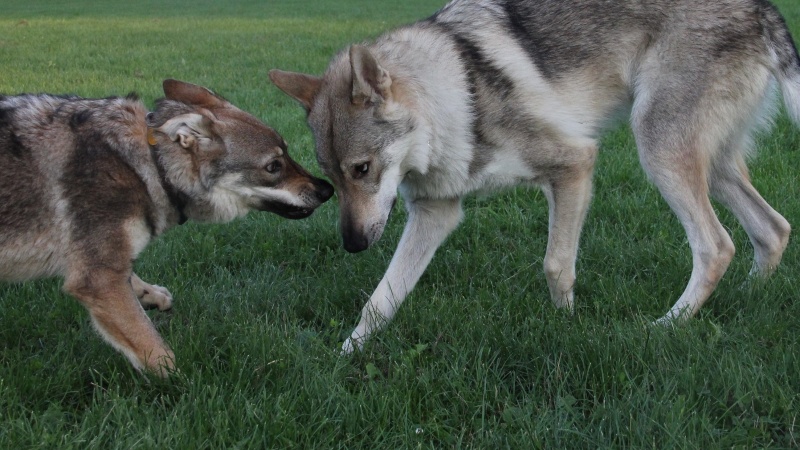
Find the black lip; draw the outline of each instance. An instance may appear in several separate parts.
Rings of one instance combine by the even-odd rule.
[[[313,214],[314,209],[298,209],[300,210],[288,211],[270,211],[282,217],[290,219],[301,219],[306,218]]]
[[[282,217],[289,219],[302,219],[310,216],[314,212],[315,208],[300,208],[293,205],[288,205],[283,203],[273,202],[268,202],[264,201],[259,209],[259,210],[274,213]]]

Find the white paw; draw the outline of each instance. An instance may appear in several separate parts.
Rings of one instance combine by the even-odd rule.
[[[171,293],[164,287],[156,285],[149,285],[143,292],[142,296],[138,298],[143,306],[155,306],[161,311],[172,309],[173,299]]]
[[[662,317],[658,319],[651,323],[653,326],[669,327],[673,328],[680,325],[684,324],[691,318],[691,314],[678,312],[670,311]]]
[[[360,336],[356,335],[355,338],[352,334],[342,345],[341,354],[342,356],[349,355],[357,351],[361,351],[363,348],[364,338]]]
[[[563,292],[560,294],[553,295],[551,290],[551,299],[555,307],[559,309],[565,310],[572,314],[574,313],[574,294],[570,288],[570,290]]]
[[[650,323],[652,324],[650,325],[667,327],[674,325],[673,320],[673,318],[668,314],[664,316]]]
[[[351,339],[349,337],[342,345],[342,347],[340,353],[342,356],[346,356],[352,354],[354,351],[354,347]]]

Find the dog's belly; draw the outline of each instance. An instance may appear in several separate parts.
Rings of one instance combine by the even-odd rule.
[[[24,281],[30,279],[62,275],[64,264],[64,256],[67,252],[62,241],[54,239],[49,234],[41,234],[37,235],[24,235],[10,240],[5,238],[0,248],[0,280],[7,281]]]

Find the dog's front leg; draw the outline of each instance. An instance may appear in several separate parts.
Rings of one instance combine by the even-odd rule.
[[[575,266],[581,230],[591,199],[592,174],[596,147],[592,147],[584,164],[564,168],[543,187],[549,206],[549,221],[548,242],[544,264],[544,269],[552,301],[559,308],[566,308],[572,312],[574,305],[574,297],[573,290],[576,278]]]
[[[412,290],[431,260],[437,248],[457,226],[463,216],[460,198],[450,200],[416,200],[407,202],[408,220],[397,249],[383,278],[362,311],[360,322],[342,346],[343,353],[350,353],[356,348],[360,349],[369,336],[390,321],[407,295]]]
[[[174,368],[174,354],[165,344],[139,303],[128,280],[129,273],[108,269],[98,269],[85,274],[81,271],[67,278],[64,287],[65,291],[74,296],[88,309],[95,327],[104,339],[127,357],[134,367],[139,370],[145,369],[165,378]]]
[[[134,273],[131,273],[131,285],[135,295],[144,308],[149,308],[156,307],[161,311],[165,311],[171,309],[173,299],[171,294],[166,288],[156,285],[152,285],[145,282]]]

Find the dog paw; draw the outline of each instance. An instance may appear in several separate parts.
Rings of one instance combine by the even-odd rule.
[[[691,316],[684,314],[676,314],[671,311],[660,318],[650,323],[652,324],[650,325],[672,329],[678,327],[687,323]]]
[[[175,359],[174,353],[170,350],[166,349],[162,349],[151,353],[145,362],[144,372],[155,375],[163,379],[167,378],[172,374],[176,372]]]
[[[667,327],[671,327],[674,325],[672,316],[666,315],[662,317],[652,322],[651,321],[651,325],[656,326]]]
[[[743,283],[739,287],[740,290],[745,291],[750,291],[761,288],[765,285],[769,277],[773,274],[774,270],[764,269],[760,268],[754,264],[747,277]]]
[[[561,296],[557,297],[552,300],[556,308],[567,311],[571,314],[574,313],[574,297],[571,291]]]
[[[150,285],[144,289],[142,294],[139,298],[140,303],[145,307],[156,307],[161,311],[165,311],[172,308],[173,300],[171,293],[164,287],[156,285]]]
[[[341,356],[345,356],[353,354],[356,350],[360,351],[363,347],[363,343],[359,340],[354,339],[351,337],[346,339],[342,346],[340,353]]]
[[[353,343],[349,337],[342,345],[342,347],[340,351],[340,355],[342,356],[346,356],[352,354],[354,351]]]

